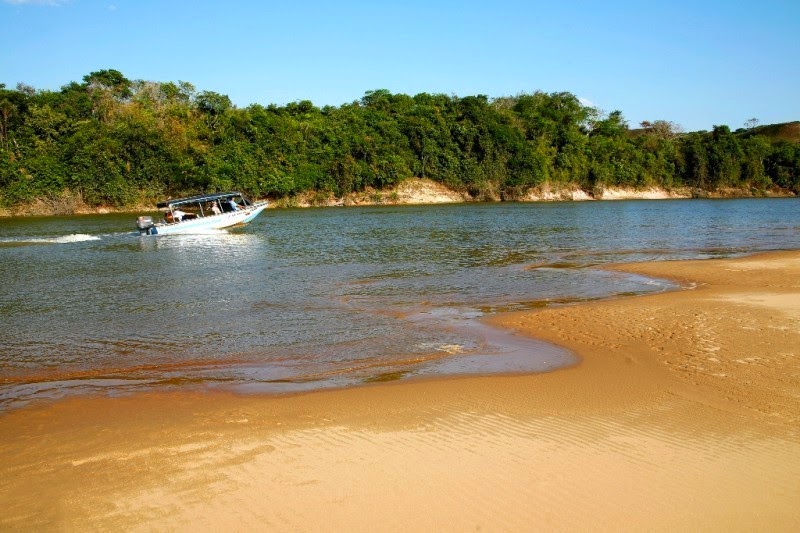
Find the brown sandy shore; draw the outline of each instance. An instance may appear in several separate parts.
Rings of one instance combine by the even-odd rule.
[[[0,529],[69,530],[453,530],[633,530],[800,531],[800,252],[781,252],[739,259],[633,264],[615,269],[684,281],[686,290],[497,316],[492,322],[566,346],[583,357],[578,366],[541,375],[479,377],[388,384],[284,397],[259,397],[222,394],[146,394],[123,398],[81,398],[14,411],[0,416]]]

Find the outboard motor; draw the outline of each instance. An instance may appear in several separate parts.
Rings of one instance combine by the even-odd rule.
[[[136,222],[136,226],[139,231],[140,235],[154,235],[158,233],[151,216],[139,216]]]

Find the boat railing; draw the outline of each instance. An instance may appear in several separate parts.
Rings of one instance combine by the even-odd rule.
[[[167,224],[179,224],[185,222],[204,218],[219,217],[233,213],[244,212],[259,207],[267,202],[249,202],[244,205],[239,205],[235,208],[230,207],[227,203],[215,202],[220,212],[215,212],[211,209],[203,209],[203,206],[199,204],[196,206],[200,213],[186,213],[179,218],[175,216],[173,208],[164,213],[164,222]]]

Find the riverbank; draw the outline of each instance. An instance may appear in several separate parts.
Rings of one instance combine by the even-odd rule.
[[[380,205],[409,205],[501,201],[501,195],[495,191],[486,192],[477,196],[451,189],[442,184],[429,179],[408,178],[395,187],[383,190],[369,188],[340,197],[316,193],[308,193],[276,201],[274,206],[281,207],[347,206]],[[707,191],[685,187],[669,189],[658,187],[635,188],[631,187],[596,187],[590,191],[586,191],[576,184],[555,184],[546,183],[502,200],[524,202],[554,202],[616,200],[650,200],[708,198],[794,197],[789,191],[757,191],[749,189],[721,189],[713,191]]]
[[[430,179],[410,178],[393,187],[381,190],[370,188],[340,197],[325,193],[310,192],[271,201],[271,208],[389,205],[414,205],[492,201],[500,201],[500,195],[495,193],[477,198],[466,192],[456,191]],[[556,185],[545,183],[506,200],[526,202],[586,201],[607,200],[649,200],[707,198],[794,197],[790,191],[759,191],[748,189],[722,189],[711,191],[687,188],[666,189],[658,187],[639,188],[597,187],[591,191],[582,190],[577,184]],[[80,195],[66,191],[58,196],[37,199],[29,204],[7,208],[0,208],[0,217],[17,216],[39,216],[157,212],[155,205],[144,202],[137,205],[120,208],[106,206],[94,207],[87,205]]]
[[[403,382],[282,397],[157,393],[117,398],[81,398],[14,411],[0,417],[2,529],[255,530],[588,530],[796,530],[800,525],[800,425],[800,252],[781,252],[739,259],[628,264],[615,269],[678,280],[686,288],[680,291],[495,316],[490,322],[566,346],[583,358],[577,366],[545,374]]]

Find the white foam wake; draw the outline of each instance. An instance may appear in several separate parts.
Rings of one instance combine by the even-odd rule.
[[[100,237],[92,235],[84,234],[72,234],[67,236],[58,237],[53,240],[53,242],[58,243],[67,243],[89,241],[100,240]]]
[[[59,244],[80,242],[89,241],[100,240],[100,237],[86,234],[72,234],[67,236],[34,238],[26,237],[0,239],[0,243],[13,244]]]

